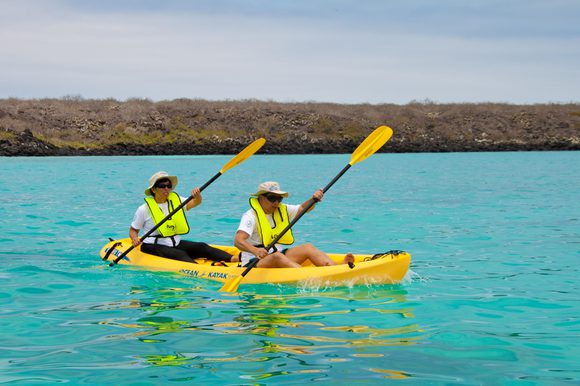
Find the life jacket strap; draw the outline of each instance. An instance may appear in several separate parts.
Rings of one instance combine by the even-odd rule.
[[[270,253],[273,253],[278,252],[278,250],[275,244],[271,249],[274,251]],[[262,244],[257,244],[259,245],[255,245],[255,247],[260,248],[264,248],[266,247]]]
[[[157,235],[153,236],[149,236],[149,237],[153,237],[155,239],[154,244],[154,245],[158,245],[158,239],[161,238],[167,238],[171,239],[173,245],[171,246],[175,247],[176,246],[176,242],[175,241],[174,236],[171,236],[165,237],[161,235]]]

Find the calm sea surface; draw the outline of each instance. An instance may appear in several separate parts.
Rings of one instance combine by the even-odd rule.
[[[322,382],[334,385],[397,383],[408,384],[442,384],[554,385],[580,382],[580,152],[534,152],[522,153],[377,154],[353,166],[328,192],[323,202],[295,225],[298,242],[310,241],[328,252],[380,252],[392,249],[408,250],[413,256],[411,271],[403,284],[331,287],[241,285],[238,294],[219,293],[220,284],[166,273],[155,273],[124,267],[109,268],[97,255],[109,237],[126,237],[135,208],[141,204],[149,176],[160,169],[180,176],[177,191],[187,196],[193,186],[201,185],[219,171],[233,156],[20,158],[0,158],[0,383],[45,385],[53,383],[131,385],[191,384],[282,385]],[[291,194],[288,203],[300,203],[316,189],[325,186],[349,161],[351,155],[255,156],[224,174],[204,191],[204,204],[188,213],[192,230],[187,238],[230,245],[239,219],[247,207],[247,198],[262,180],[278,180]]]

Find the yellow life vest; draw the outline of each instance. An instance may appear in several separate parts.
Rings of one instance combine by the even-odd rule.
[[[183,208],[182,208],[169,219],[160,226],[157,230],[163,237],[167,237],[189,233],[189,227]],[[152,219],[156,225],[166,217],[153,197],[146,197],[145,200],[152,215]],[[168,197],[168,207],[169,213],[182,204],[178,194],[171,192]]]
[[[274,227],[271,226],[264,211],[259,203],[258,198],[254,197],[250,199],[250,205],[256,214],[258,225],[258,231],[264,246],[269,245],[279,234],[283,230],[289,225],[289,219],[286,205],[280,203],[278,208],[272,215],[274,223]],[[278,243],[286,245],[294,244],[293,234],[290,228],[281,238]]]

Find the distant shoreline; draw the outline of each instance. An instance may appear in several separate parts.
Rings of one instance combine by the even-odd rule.
[[[0,99],[0,156],[159,155],[235,154],[257,137],[265,137],[267,141],[260,154],[316,154],[349,153],[377,126],[388,125],[394,129],[393,139],[380,151],[391,153],[580,150],[580,104],[513,105],[488,103],[470,104],[411,103],[406,105],[347,105],[323,103],[282,103],[252,100],[215,102],[184,99],[159,102],[137,99],[122,102],[111,99],[91,100],[65,98],[32,100]]]

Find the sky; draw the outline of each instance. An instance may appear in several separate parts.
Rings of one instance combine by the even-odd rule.
[[[90,99],[118,99],[142,98],[156,101],[183,98],[214,100],[241,100],[252,99],[282,102],[327,102],[345,104],[405,104],[411,102],[458,103],[502,103],[523,104],[580,102],[580,0],[130,0],[0,0],[0,98],[29,99],[75,97]]]

